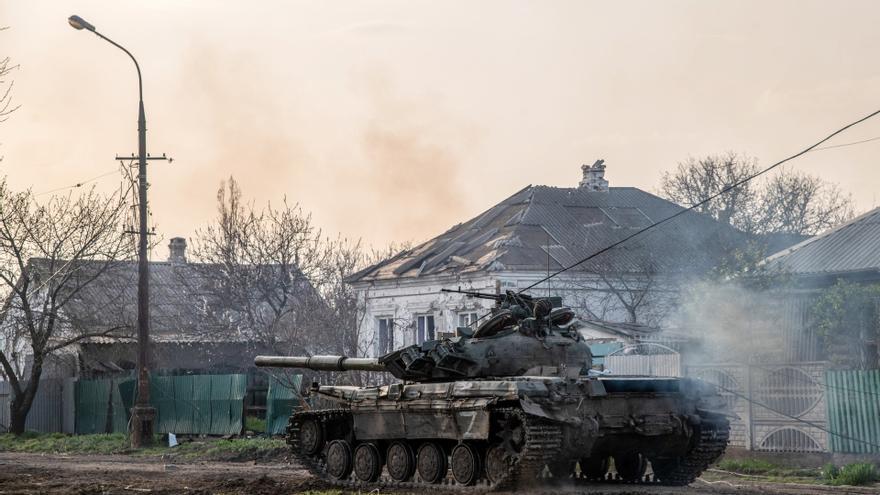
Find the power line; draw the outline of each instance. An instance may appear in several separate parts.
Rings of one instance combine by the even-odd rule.
[[[75,184],[37,193],[33,196],[40,196],[69,189],[78,188],[82,186],[100,179],[118,173],[118,171],[113,171],[79,182],[75,183]]]
[[[811,421],[805,420],[778,410],[758,401],[750,398],[736,391],[711,382],[706,382],[730,394],[775,413],[790,419],[803,423],[820,430],[828,434],[841,438],[850,440],[880,449],[880,444],[876,444],[872,442],[843,434],[834,432],[827,428],[817,423]]]
[[[830,149],[851,146],[865,143],[880,140],[880,136],[875,137],[863,140],[848,143],[844,143],[836,145],[832,145],[816,148],[811,151],[817,151]]]
[[[876,110],[868,115],[846,125],[833,132],[826,137],[801,151],[775,163],[741,180],[698,202],[646,227],[615,242],[601,249],[573,264],[565,267],[541,279],[518,292],[520,294],[554,277],[580,265],[595,257],[611,250],[637,236],[697,208],[746,183],[776,168],[785,163],[812,151],[839,134],[879,114],[880,110]]]
[[[795,375],[790,375],[787,377],[794,377],[803,383],[814,385],[826,390],[838,390],[848,392],[854,394],[873,396],[880,397],[880,393],[864,390],[859,390],[847,387],[842,387],[834,385],[828,385],[827,382],[818,381],[802,373],[799,373]],[[800,369],[790,365],[786,365],[775,367],[771,367],[754,364],[748,364],[747,366],[755,367],[769,373],[774,373],[784,369],[794,369],[800,371]]]

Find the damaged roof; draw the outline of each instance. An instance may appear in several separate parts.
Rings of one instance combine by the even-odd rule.
[[[842,225],[820,234],[779,252],[765,259],[766,264],[796,274],[830,274],[880,270],[880,208],[876,208]]]
[[[563,188],[544,186],[528,186],[476,217],[424,243],[356,273],[348,279],[352,282],[416,277],[439,274],[464,274],[483,271],[548,271],[571,265],[595,252],[683,209],[678,205],[634,187],[612,187],[605,191],[593,191],[583,188]],[[718,261],[733,248],[743,246],[747,239],[745,234],[706,215],[688,211],[681,216],[579,266],[579,270],[602,273],[629,273],[702,271],[717,265]]]

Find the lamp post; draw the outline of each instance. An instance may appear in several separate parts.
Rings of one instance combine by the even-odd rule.
[[[77,30],[86,29],[125,52],[134,63],[137,71],[139,88],[138,133],[139,236],[138,251],[138,303],[137,334],[138,348],[137,371],[137,395],[135,404],[131,411],[131,444],[134,449],[151,443],[153,436],[153,422],[156,412],[150,404],[149,349],[149,268],[147,258],[147,176],[146,129],[141,71],[135,58],[127,49],[98,32],[94,26],[76,15],[69,16],[68,23]]]

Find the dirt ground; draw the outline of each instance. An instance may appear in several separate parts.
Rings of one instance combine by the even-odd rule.
[[[282,462],[264,463],[204,462],[171,464],[160,459],[139,458],[128,456],[76,456],[27,454],[0,452],[0,494],[118,494],[135,495],[140,493],[159,494],[221,494],[266,495],[285,494],[332,489],[328,485],[315,479],[300,467]],[[624,485],[604,486],[599,485],[536,487],[528,491],[538,494],[575,494],[579,493],[619,495],[630,494],[670,495],[723,494],[749,495],[756,494],[803,494],[810,495],[841,494],[880,495],[880,489],[772,484],[735,480],[710,482],[699,480],[690,487],[678,488]]]

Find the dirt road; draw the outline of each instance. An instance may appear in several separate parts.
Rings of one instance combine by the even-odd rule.
[[[326,484],[315,479],[299,467],[286,463],[277,462],[268,464],[213,462],[171,464],[160,459],[150,459],[127,456],[75,456],[28,454],[0,452],[0,494],[99,494],[103,495],[172,494],[217,494],[276,495],[330,489]],[[710,483],[698,480],[693,486],[681,488],[627,486],[567,486],[532,489],[533,493],[574,494],[579,493],[619,495],[632,494],[671,495],[708,495],[797,494],[820,495],[829,494],[880,495],[880,490],[867,488],[820,487],[801,485],[766,484],[735,480]]]

